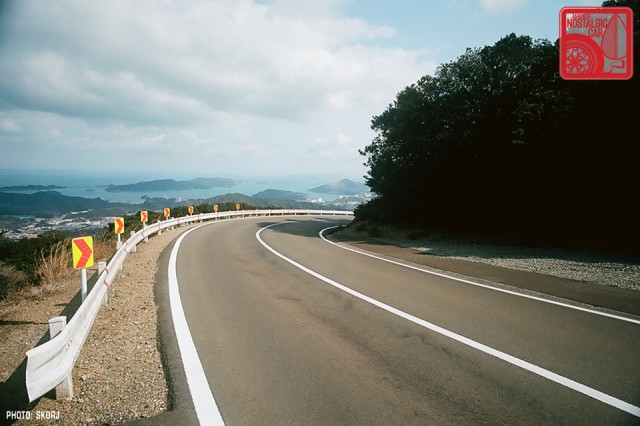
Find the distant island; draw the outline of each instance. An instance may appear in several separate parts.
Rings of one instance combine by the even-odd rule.
[[[21,185],[19,186],[6,186],[0,187],[0,191],[10,192],[31,191],[47,191],[59,189],[64,189],[65,187],[54,185]]]
[[[106,192],[137,192],[146,191],[150,192],[157,191],[186,190],[209,189],[219,187],[231,187],[237,184],[233,179],[215,177],[217,178],[197,178],[186,181],[178,181],[171,179],[166,179],[140,182],[131,184],[119,185],[110,185],[105,188]]]
[[[131,210],[133,206],[123,203],[112,203],[99,198],[87,198],[75,196],[67,196],[55,191],[42,191],[31,194],[18,194],[6,192],[0,192],[0,215],[31,215],[41,217],[50,217],[58,214],[91,210],[97,215],[112,215],[121,214]]]
[[[371,190],[365,184],[349,180],[350,179],[342,179],[342,180],[313,188],[308,190],[311,192],[325,194],[340,195],[355,195],[369,193]]]
[[[295,201],[306,200],[307,196],[305,193],[284,190],[270,189],[265,190],[252,195],[253,199],[254,198],[269,200],[293,200]]]
[[[180,205],[208,203],[214,204],[231,202],[236,203],[242,203],[263,208],[291,208],[314,209],[332,208],[345,209],[353,208],[349,203],[336,204],[321,204],[309,202],[298,197],[305,194],[288,191],[268,190],[258,198],[259,193],[252,196],[236,193],[220,195],[205,199],[180,200],[161,197],[153,198],[144,196],[144,202],[140,204],[133,204],[118,202],[111,202],[98,198],[87,198],[75,196],[67,196],[55,191],[42,191],[31,194],[24,194],[5,192],[0,192],[0,216],[17,215],[24,215],[40,217],[47,217],[74,212],[83,212],[92,217],[110,217],[138,211],[143,209],[152,210],[161,210],[166,207],[174,207]]]

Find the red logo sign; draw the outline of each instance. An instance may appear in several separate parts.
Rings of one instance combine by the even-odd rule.
[[[142,223],[146,223],[148,220],[148,212],[146,211],[141,211],[140,214],[140,220]]]
[[[633,74],[633,11],[627,7],[564,7],[560,13],[560,76],[565,79],[593,80],[598,79],[630,79]]]

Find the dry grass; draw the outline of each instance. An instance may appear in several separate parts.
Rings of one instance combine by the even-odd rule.
[[[94,246],[94,258],[96,262],[99,260],[106,260],[112,257],[115,253],[115,246],[116,244],[114,240],[110,240],[100,237],[96,237],[93,242]]]
[[[70,240],[64,240],[53,245],[48,252],[44,251],[41,253],[36,265],[36,274],[38,286],[42,293],[53,290],[56,282],[71,275],[74,271],[72,263],[72,250]]]
[[[47,293],[53,292],[56,288],[57,284],[74,273],[72,258],[72,246],[71,239],[65,239],[40,252],[35,259],[35,272],[31,278],[25,273],[19,270],[15,266],[0,262],[0,301],[12,294],[18,298],[42,297]],[[94,237],[93,244],[95,262],[109,260],[115,253],[115,241],[99,237]]]
[[[43,251],[40,257],[37,261],[36,274],[38,280],[36,288],[42,294],[52,291],[55,287],[56,283],[66,278],[74,273],[72,258],[72,249],[71,240],[66,240],[58,243],[51,247],[48,253]],[[95,261],[109,259],[115,252],[115,248],[111,242],[99,237],[94,239],[93,243],[94,257]]]

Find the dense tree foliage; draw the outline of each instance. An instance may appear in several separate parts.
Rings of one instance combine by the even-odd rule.
[[[455,61],[440,66],[433,76],[426,76],[402,91],[383,113],[373,118],[374,139],[361,153],[367,157],[367,183],[379,197],[356,211],[358,219],[380,222],[402,222],[406,225],[469,232],[483,232],[540,241],[593,243],[607,247],[635,246],[638,237],[640,156],[634,105],[640,94],[637,75],[629,81],[564,81],[559,76],[558,43],[510,34],[491,46],[469,49]],[[638,2],[612,1],[608,5],[632,4],[635,14],[635,52],[638,48]]]

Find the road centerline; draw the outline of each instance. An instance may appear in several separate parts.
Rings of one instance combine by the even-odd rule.
[[[289,223],[287,222],[280,222],[263,227],[256,232],[255,236],[259,243],[275,255],[301,270],[317,278],[326,283],[370,304],[423,327],[475,349],[533,373],[540,376],[635,416],[640,418],[640,407],[634,405],[555,373],[516,357],[503,352],[414,316],[343,285],[310,269],[279,252],[265,242],[261,237],[261,233],[265,230],[272,227]]]

